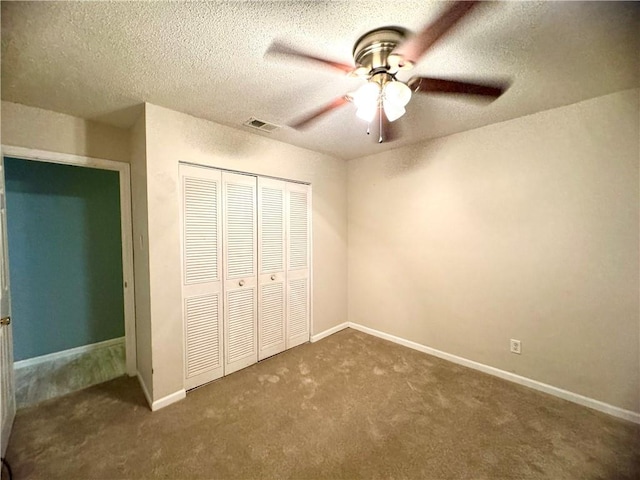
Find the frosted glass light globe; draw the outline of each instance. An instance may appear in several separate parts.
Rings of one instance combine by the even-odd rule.
[[[357,90],[352,95],[354,104],[359,108],[366,107],[364,108],[369,108],[373,106],[377,107],[380,94],[380,85],[374,82],[368,82],[363,85]]]
[[[374,120],[378,107],[376,106],[371,107],[369,106],[357,108],[356,115],[357,117],[367,122],[370,123]]]
[[[406,113],[404,106],[401,106],[388,101],[386,99],[382,101],[385,114],[388,120],[392,122],[396,120]]]
[[[374,82],[368,82],[363,85],[352,95],[353,101],[357,108],[356,116],[369,123],[374,119],[379,105],[379,101],[381,90],[379,84]]]
[[[384,100],[396,106],[405,107],[411,98],[411,89],[405,84],[399,81],[393,81],[387,83],[384,88]]]

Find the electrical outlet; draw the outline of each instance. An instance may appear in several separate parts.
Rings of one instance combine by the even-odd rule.
[[[514,339],[510,339],[510,349],[511,353],[520,354],[521,354],[521,341],[519,340]]]

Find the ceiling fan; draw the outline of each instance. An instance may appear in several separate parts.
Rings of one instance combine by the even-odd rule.
[[[395,77],[400,72],[410,70],[429,49],[480,1],[457,1],[451,3],[437,19],[414,35],[399,27],[383,27],[367,32],[356,41],[353,51],[354,65],[344,64],[296,50],[278,42],[273,42],[266,53],[314,61],[335,70],[366,80],[365,84],[353,92],[340,97],[289,124],[294,129],[304,129],[323,116],[348,103],[353,103],[357,109],[356,115],[378,129],[378,142],[392,141],[397,135],[392,123],[406,113],[405,108],[414,93],[437,93],[478,95],[494,99],[503,94],[509,86],[504,83],[473,83],[452,79],[415,76],[404,82]]]

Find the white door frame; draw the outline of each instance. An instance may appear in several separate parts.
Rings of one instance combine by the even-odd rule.
[[[11,319],[10,284],[8,261],[7,229],[6,220],[6,193],[4,181],[4,165],[3,160],[0,156],[0,278],[0,313],[7,325],[0,325],[0,453],[3,458],[6,452],[16,412],[15,384],[13,362],[13,344]]]
[[[53,163],[108,170],[117,171],[119,175],[121,222],[122,259],[123,273],[123,288],[125,335],[126,357],[126,371],[129,376],[135,376],[137,368],[136,355],[134,285],[133,262],[133,243],[131,208],[130,167],[128,163],[63,153],[53,152],[6,145],[2,145],[2,156],[49,163]]]

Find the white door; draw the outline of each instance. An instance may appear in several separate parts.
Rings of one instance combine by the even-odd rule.
[[[259,274],[258,315],[259,349],[258,356],[260,360],[284,351],[286,347],[285,300],[286,279],[285,262],[285,182],[273,179],[258,177],[258,260]]]
[[[238,174],[223,172],[222,176],[224,205],[223,210],[224,279],[223,283],[224,299],[224,321],[225,355],[224,374],[226,375],[257,362],[257,252],[256,177]]]
[[[9,277],[8,252],[6,221],[6,201],[4,177],[4,165],[2,157],[0,157],[0,279],[0,316],[1,320],[0,333],[0,404],[1,426],[0,449],[3,458],[5,454],[16,411],[14,378],[13,371],[13,352],[12,329],[10,322],[10,300]]]
[[[286,347],[291,348],[309,341],[310,329],[309,323],[310,317],[310,234],[311,186],[286,182],[286,201],[287,225],[286,229],[287,247],[287,309],[286,313],[287,323],[287,336]]]
[[[223,316],[221,242],[221,172],[216,170],[180,165],[180,175],[182,204],[181,210],[182,256],[182,301],[185,342],[185,389],[191,389],[223,376]]]

